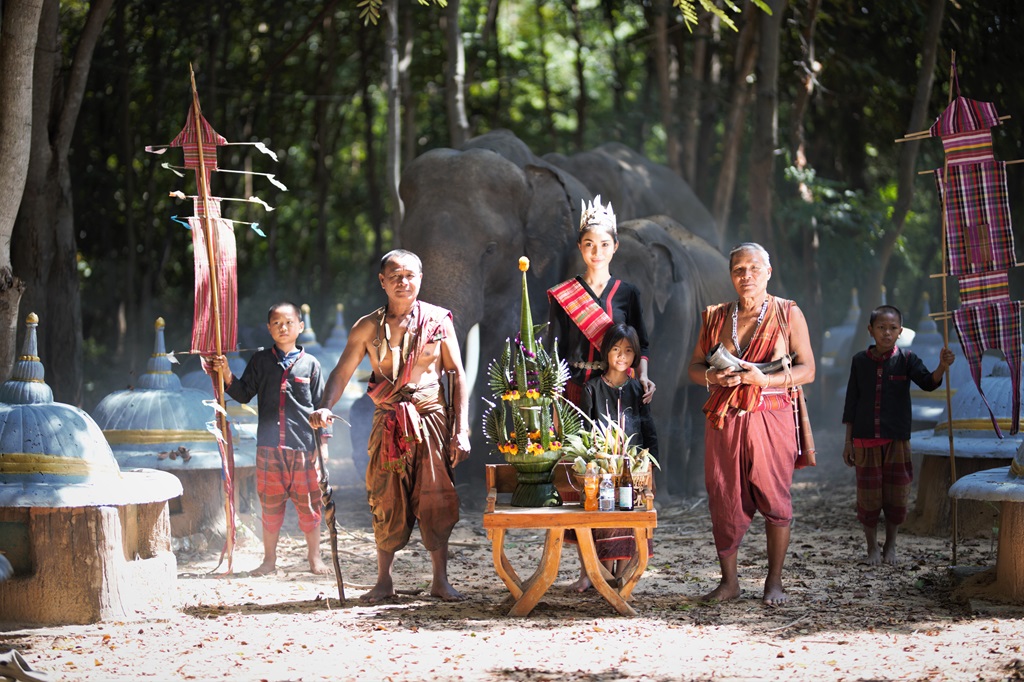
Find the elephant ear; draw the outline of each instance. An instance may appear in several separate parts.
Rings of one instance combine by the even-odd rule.
[[[639,219],[620,225],[620,238],[624,233],[632,236],[645,247],[648,270],[653,288],[653,300],[658,312],[664,312],[676,284],[682,280],[684,266],[680,245],[659,225],[647,219]]]
[[[524,217],[526,252],[531,261],[531,269],[537,277],[542,279],[549,268],[555,268],[554,276],[561,276],[560,259],[573,235],[573,211],[568,190],[559,174],[549,168],[536,165],[525,165],[524,170],[531,194]]]

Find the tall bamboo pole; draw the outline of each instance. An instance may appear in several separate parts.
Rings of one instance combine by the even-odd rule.
[[[217,355],[223,355],[219,289],[216,255],[218,251],[215,247],[217,237],[216,231],[211,224],[208,179],[204,157],[202,119],[194,73],[190,63],[190,73],[192,96],[193,119],[197,129],[199,167],[196,172],[198,195],[203,205],[202,227],[206,246],[210,275],[210,286],[213,314],[213,323],[216,351]],[[226,538],[224,552],[228,560],[227,572],[231,574],[233,567],[234,526],[233,500],[234,480],[234,461],[224,461],[228,474],[226,479],[229,483],[225,492]],[[221,410],[217,412],[216,418],[221,435],[225,442],[230,444],[231,435],[226,418],[226,408],[224,396],[224,380],[222,372],[217,370],[216,397]]]

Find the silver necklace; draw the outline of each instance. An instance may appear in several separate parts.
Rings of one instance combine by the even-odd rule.
[[[732,312],[732,340],[738,358],[742,358],[749,347],[749,342],[746,348],[741,348],[738,339],[738,315],[739,301],[737,301]],[[749,339],[752,341],[762,323],[767,311],[768,303],[768,298],[766,297],[763,303],[753,331]]]

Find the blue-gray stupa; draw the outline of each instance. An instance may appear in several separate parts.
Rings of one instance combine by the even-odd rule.
[[[170,550],[170,530],[167,501],[180,495],[183,488],[174,476],[155,470],[120,469],[98,425],[82,409],[53,401],[52,391],[44,380],[44,368],[37,354],[37,316],[29,314],[23,352],[14,366],[11,379],[0,387],[0,548],[15,569],[14,577],[0,584],[0,621],[42,624],[87,623],[105,619],[125,619],[135,610],[170,605],[176,576],[174,557]]]
[[[222,461],[215,434],[213,398],[203,391],[183,387],[179,378],[173,372],[164,341],[164,319],[156,320],[154,351],[147,363],[147,369],[133,388],[112,392],[94,408],[94,416],[121,466],[144,466],[171,472],[180,479],[184,489],[181,500],[171,505],[171,524],[174,537],[183,537],[206,531],[221,532],[226,522],[221,479]],[[254,488],[255,464],[255,447],[244,447],[236,443],[234,450],[236,504],[248,509]]]

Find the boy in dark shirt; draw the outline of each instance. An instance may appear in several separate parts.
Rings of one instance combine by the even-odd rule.
[[[846,432],[843,458],[845,463],[856,468],[857,494],[857,517],[865,529],[868,564],[896,564],[896,540],[899,527],[905,519],[913,474],[910,449],[911,419],[910,380],[926,391],[933,391],[941,385],[943,374],[956,358],[948,346],[940,351],[940,364],[934,372],[929,372],[919,357],[895,346],[902,331],[902,314],[895,306],[882,305],[871,312],[868,332],[876,343],[853,357],[843,416]],[[881,511],[885,512],[886,538],[880,555],[876,539],[876,529]]]
[[[287,501],[291,499],[297,510],[300,528],[305,535],[310,572],[323,575],[329,572],[320,555],[321,492],[319,487],[320,471],[315,451],[314,433],[309,426],[309,417],[323,396],[324,380],[318,360],[295,344],[304,327],[300,310],[294,303],[283,302],[272,305],[268,313],[268,330],[275,343],[271,348],[258,351],[253,355],[240,378],[235,378],[230,371],[225,356],[216,356],[210,360],[210,369],[223,372],[226,393],[242,405],[258,395],[258,416],[256,470],[258,494],[262,511],[264,560],[250,575],[266,575],[276,571],[277,546]]]

